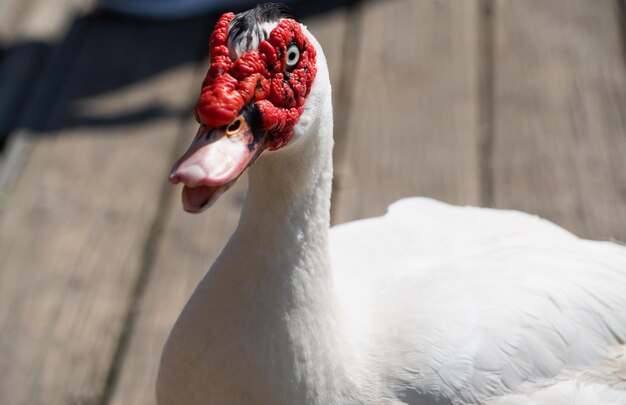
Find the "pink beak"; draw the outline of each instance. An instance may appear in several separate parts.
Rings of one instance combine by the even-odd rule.
[[[213,204],[239,177],[256,159],[264,150],[265,133],[261,136],[255,136],[249,122],[249,114],[244,112],[226,127],[216,128],[211,128],[201,125],[190,147],[174,165],[168,179],[174,184],[183,183],[182,200],[185,211],[192,213],[199,213]]]

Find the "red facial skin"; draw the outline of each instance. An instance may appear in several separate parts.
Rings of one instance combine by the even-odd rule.
[[[210,68],[205,78],[195,112],[199,122],[210,127],[219,127],[231,123],[245,105],[254,102],[261,113],[263,129],[268,133],[267,147],[271,150],[279,149],[288,143],[292,136],[293,128],[303,111],[306,98],[309,93],[316,74],[316,50],[302,31],[299,23],[289,19],[282,20],[270,34],[268,40],[262,41],[257,50],[247,51],[233,62],[230,57],[227,45],[228,26],[235,14],[226,12],[218,21],[210,39]],[[300,56],[298,63],[294,67],[287,69],[286,62],[287,48],[293,43],[299,48]]]

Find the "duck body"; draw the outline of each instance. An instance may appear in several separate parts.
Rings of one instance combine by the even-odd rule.
[[[335,227],[331,232],[331,258],[337,270],[335,281],[347,313],[363,315],[352,318],[351,335],[359,337],[358,352],[367,353],[369,370],[379,370],[377,378],[386,391],[381,397],[408,404],[479,404],[505,400],[506,393],[517,392],[519,404],[531,404],[533,395],[540,399],[537,404],[558,404],[555,400],[543,402],[538,392],[573,380],[580,386],[619,381],[622,387],[609,395],[611,401],[601,402],[598,396],[583,404],[626,403],[626,358],[623,344],[626,331],[626,249],[613,243],[582,240],[548,221],[521,212],[454,206],[424,198],[411,198],[394,203],[386,216]],[[557,397],[565,403],[575,403],[576,388],[563,384]],[[582,376],[602,360],[616,363],[594,375],[601,377],[588,381]]]
[[[316,49],[317,74],[287,147],[260,155],[249,171],[249,189],[237,229],[184,308],[164,347],[157,385],[158,405],[189,404],[274,404],[278,405],[413,404],[558,405],[554,398],[570,405],[626,405],[626,364],[623,345],[626,338],[626,248],[613,243],[582,240],[547,221],[520,212],[453,206],[423,198],[404,199],[392,205],[386,216],[330,227],[333,131],[330,81],[322,49],[304,26],[305,42]],[[195,159],[189,151],[173,170],[172,178],[201,189],[182,192],[186,208],[204,207],[194,195],[215,195],[215,182],[198,181],[195,174],[206,167],[187,169],[184,164]],[[234,137],[210,141],[210,148],[220,148],[220,142],[233,142]],[[191,146],[193,154],[205,146]]]
[[[394,203],[386,216],[336,226],[329,232],[330,262],[333,270],[327,296],[309,297],[326,311],[300,314],[295,304],[282,307],[285,296],[264,294],[282,284],[285,291],[294,289],[295,278],[268,277],[266,286],[234,276],[231,271],[222,275],[232,280],[227,286],[213,281],[209,271],[176,325],[184,335],[173,335],[170,342],[189,359],[180,364],[179,351],[175,356],[184,380],[174,398],[185,403],[280,404],[560,404],[622,404],[626,403],[626,355],[622,345],[626,330],[626,249],[613,243],[582,240],[547,221],[521,212],[453,206],[429,199],[411,198]],[[598,390],[586,401],[574,402],[581,390]],[[309,347],[311,358],[300,352]]]

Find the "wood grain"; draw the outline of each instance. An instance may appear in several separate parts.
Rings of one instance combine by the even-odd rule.
[[[500,0],[496,2],[494,27],[495,35],[494,154],[493,169],[495,206],[520,209],[541,215],[582,236],[604,239],[611,238],[626,240],[626,105],[626,73],[622,51],[623,41],[617,2],[609,0],[590,2],[583,0],[538,0],[528,1]]]
[[[353,81],[350,111],[345,133],[346,151],[335,164],[342,167],[336,203],[334,222],[338,223],[384,213],[388,204],[402,197],[420,195],[433,197],[456,203],[478,203],[480,198],[478,153],[478,55],[477,2],[395,0],[363,3],[359,52]]]
[[[103,14],[89,16],[66,80],[46,105],[51,114],[46,124],[48,129],[38,135],[19,181],[8,198],[6,211],[0,224],[0,398],[2,404],[66,404],[99,402],[131,303],[144,257],[144,247],[160,206],[159,198],[181,123],[181,112],[188,109],[194,70],[192,61],[198,58],[198,40],[203,40],[204,24],[189,21],[178,26],[161,23],[157,25]],[[146,111],[142,107],[147,99],[159,108]],[[169,42],[171,46],[166,50],[162,45]],[[175,43],[185,37],[189,42]],[[142,114],[129,114],[137,109]]]
[[[47,1],[31,0],[24,1],[6,0],[0,2],[0,194],[13,173],[8,173],[19,170],[11,164],[20,158],[14,155],[24,152],[23,148],[3,148],[5,143],[22,143],[8,138],[20,136],[20,120],[41,83],[46,68],[57,44],[72,26],[73,19],[86,12],[92,3],[81,0],[51,0]],[[7,156],[10,152],[14,156]]]
[[[154,267],[138,311],[127,353],[120,367],[120,374],[114,384],[110,403],[117,405],[127,405],[154,404],[155,384],[162,348],[172,326],[196,285],[220,252],[237,224],[241,207],[247,189],[245,178],[241,180],[230,190],[209,210],[198,216],[185,213],[180,204],[180,188],[171,187],[168,205],[170,209],[165,219],[163,236],[155,249]],[[331,70],[331,80],[337,81],[340,71],[342,40],[345,21],[345,11],[340,9],[318,17],[307,18],[304,22],[322,44]],[[190,119],[183,141],[185,148],[195,133],[197,125]],[[204,74],[197,77],[198,90]]]

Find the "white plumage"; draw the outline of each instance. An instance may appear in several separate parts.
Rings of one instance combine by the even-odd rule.
[[[591,398],[613,398],[611,403],[626,403],[626,358],[618,368],[618,354],[609,350],[610,346],[622,344],[626,333],[626,249],[613,243],[582,240],[547,221],[519,212],[452,206],[427,199],[413,198],[394,203],[386,216],[339,226],[332,230],[330,240],[332,263],[338,271],[334,273],[341,301],[349,313],[364,313],[352,321],[351,329],[374,358],[369,367],[390,361],[389,375],[403,394],[455,398],[454,403],[481,403],[504,392],[517,392],[521,394],[500,399],[496,404],[533,403],[558,404],[547,395],[576,390]],[[615,364],[588,371],[597,378],[574,372],[599,363],[605,358]],[[605,391],[598,384],[615,387]]]
[[[174,328],[164,351],[157,389],[160,404],[475,404],[504,405],[529,404],[626,404],[626,370],[623,345],[626,338],[626,248],[613,243],[582,240],[547,221],[520,212],[453,206],[423,198],[404,199],[391,206],[388,215],[337,226],[328,232],[332,170],[332,109],[326,61],[316,39],[305,30],[318,51],[318,73],[289,146],[262,156],[250,170],[250,188],[238,228],[189,301]]]

